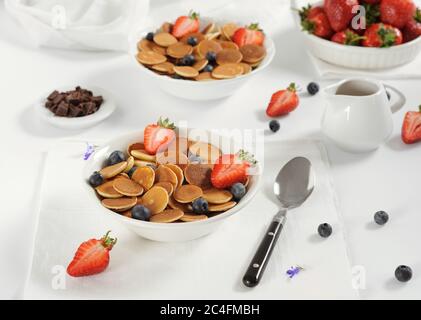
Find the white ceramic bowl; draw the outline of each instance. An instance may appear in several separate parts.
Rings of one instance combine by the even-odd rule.
[[[371,48],[351,46],[342,45],[313,35],[305,31],[301,31],[307,48],[310,53],[316,57],[322,60],[332,64],[349,68],[358,69],[374,70],[379,69],[386,69],[395,67],[406,64],[414,60],[418,55],[421,50],[421,36],[415,40],[410,42],[388,48]],[[300,21],[298,13],[294,11],[294,15],[296,23],[301,30]],[[314,4],[321,6],[322,2]]]
[[[87,184],[91,197],[91,201],[96,204],[98,209],[105,214],[109,214],[140,236],[151,240],[165,242],[173,242],[193,240],[204,236],[214,231],[229,217],[238,212],[247,205],[257,192],[259,183],[261,179],[261,174],[250,176],[250,180],[248,190],[246,194],[236,206],[229,210],[206,220],[183,223],[158,223],[141,221],[126,217],[105,208],[101,204],[94,190]],[[99,149],[95,152],[86,165],[83,175],[86,181],[91,173],[102,168],[105,160],[112,151],[117,150],[126,150],[128,145],[135,142],[143,141],[143,132],[138,131],[118,137],[106,143]],[[227,146],[229,149],[229,144],[232,140],[222,136],[216,136],[221,138],[222,146]],[[258,172],[261,172],[261,168],[258,163]],[[230,150],[221,150],[227,152]]]
[[[231,95],[252,77],[266,68],[271,62],[275,54],[275,47],[273,41],[266,35],[264,46],[267,50],[267,54],[260,66],[248,74],[231,79],[210,81],[192,81],[176,79],[160,75],[150,70],[138,62],[135,57],[137,53],[137,44],[139,40],[145,37],[148,31],[138,31],[131,36],[129,41],[130,49],[129,53],[132,61],[138,70],[143,73],[146,78],[155,84],[164,91],[172,95],[189,100],[211,100],[223,98]],[[220,25],[229,22],[235,22],[236,19],[230,20],[231,21],[214,19],[213,21]],[[201,18],[201,28],[211,19]],[[237,22],[239,26],[247,24],[245,22]]]

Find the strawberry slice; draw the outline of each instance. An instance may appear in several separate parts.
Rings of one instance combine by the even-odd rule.
[[[174,124],[170,122],[168,118],[164,119],[160,118],[156,124],[151,124],[147,126],[144,130],[144,144],[146,152],[154,156],[158,151],[165,151],[168,147],[171,142],[176,138],[175,128]]]
[[[100,273],[106,269],[109,263],[110,258],[109,253],[118,240],[110,237],[109,236],[110,231],[108,231],[105,236],[100,239],[91,239],[81,244],[77,250],[73,259],[67,268],[67,272],[70,276],[75,277],[87,276]]]
[[[299,103],[299,98],[296,92],[296,88],[295,83],[291,83],[287,89],[281,90],[276,92],[272,95],[271,100],[266,110],[266,114],[271,117],[275,117],[287,114],[291,112],[296,109]]]
[[[259,27],[259,23],[253,23],[248,26],[239,28],[237,29],[232,37],[232,41],[238,45],[240,47],[241,47],[248,44],[253,44],[257,45],[262,46],[264,42],[265,36],[263,32]]]
[[[421,141],[421,105],[419,108],[419,112],[414,111],[408,112],[406,113],[403,124],[402,131],[402,139],[404,143],[408,144],[412,144]]]
[[[248,175],[248,170],[251,166],[256,164],[256,162],[253,157],[253,156],[241,149],[237,154],[225,154],[219,157],[214,166],[211,175],[211,181],[212,185],[216,188],[221,189],[227,188],[238,182],[245,183]]]
[[[188,16],[181,16],[176,20],[172,29],[172,35],[177,38],[180,38],[186,35],[191,33],[195,33],[199,31],[199,14],[191,11]]]

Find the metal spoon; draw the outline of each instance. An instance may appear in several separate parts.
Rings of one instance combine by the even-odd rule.
[[[311,163],[308,159],[301,157],[297,157],[288,162],[280,171],[277,176],[274,185],[274,193],[281,204],[279,212],[275,215],[257,251],[250,264],[243,278],[243,283],[248,287],[253,287],[257,285],[261,279],[274,247],[286,221],[287,210],[299,207],[311,194],[314,188],[314,176]]]

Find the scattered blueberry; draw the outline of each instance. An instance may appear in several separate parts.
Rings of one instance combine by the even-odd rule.
[[[97,187],[102,184],[104,183],[104,179],[102,175],[97,171],[95,171],[89,178],[89,184],[93,187]]]
[[[149,209],[142,205],[136,205],[136,206],[132,208],[131,212],[132,218],[139,220],[145,221],[149,221],[151,214],[151,213]]]
[[[202,162],[202,158],[201,160],[200,156],[190,153],[188,158],[190,163],[200,163]]]
[[[205,72],[212,72],[214,68],[211,64],[207,64],[203,70]]]
[[[215,63],[216,61],[216,53],[212,51],[209,51],[208,53],[207,51],[206,58],[209,62],[210,63]]]
[[[320,89],[318,84],[314,82],[310,82],[307,87],[307,90],[310,95],[314,95],[318,93],[319,89]]]
[[[319,225],[318,230],[319,235],[324,238],[328,238],[332,233],[332,228],[330,224],[326,223],[323,223]]]
[[[193,212],[197,214],[204,214],[208,213],[209,207],[207,200],[206,200],[202,198],[197,198],[199,199],[194,200],[192,204]]]
[[[136,171],[137,167],[135,166],[133,166],[127,173],[130,178],[131,178],[133,173]]]
[[[271,120],[269,123],[269,127],[272,132],[277,132],[280,128],[280,124],[278,120]]]
[[[387,223],[389,219],[389,215],[384,211],[379,211],[375,213],[374,218],[375,223],[377,223],[379,225],[383,225]]]
[[[233,196],[236,201],[239,201],[246,193],[246,187],[241,183],[236,183],[232,185],[230,190],[233,195]]]
[[[196,46],[198,43],[198,39],[195,37],[192,36],[188,38],[187,43],[192,46]]]
[[[147,40],[152,41],[153,41],[154,35],[154,33],[153,32],[149,32],[148,34],[147,32],[146,38]]]
[[[189,55],[185,55],[180,61],[181,65],[186,66],[192,66],[194,64],[195,60],[194,56],[191,54],[187,54]]]
[[[386,94],[389,101],[391,100],[391,96],[390,92],[386,91]]]
[[[125,157],[124,153],[120,151],[114,151],[109,155],[108,160],[108,165],[113,165],[121,162],[126,160]]]
[[[401,265],[397,267],[395,271],[395,276],[397,280],[401,282],[405,282],[409,281],[412,277],[412,270],[409,266]]]

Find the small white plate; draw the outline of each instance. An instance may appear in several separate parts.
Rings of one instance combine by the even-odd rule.
[[[49,110],[45,107],[45,103],[48,96],[52,91],[44,95],[37,100],[34,106],[36,113],[47,122],[57,127],[65,129],[71,129],[75,130],[79,129],[83,129],[94,126],[108,118],[116,109],[116,103],[111,93],[104,89],[93,86],[84,86],[82,87],[93,92],[94,96],[102,96],[104,100],[98,111],[90,115],[72,118],[56,116]],[[62,92],[76,89],[73,87],[68,86],[56,89],[57,91]]]

